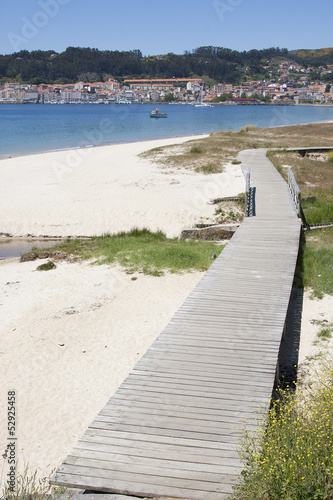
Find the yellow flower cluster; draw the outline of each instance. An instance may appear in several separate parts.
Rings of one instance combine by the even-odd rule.
[[[272,403],[268,418],[264,425],[260,426],[254,435],[245,432],[241,445],[241,454],[246,465],[243,483],[235,494],[237,499],[248,499],[255,498],[277,500],[329,499],[333,498],[333,364],[325,365],[313,389],[303,391],[299,390],[295,393],[281,393],[278,401]]]

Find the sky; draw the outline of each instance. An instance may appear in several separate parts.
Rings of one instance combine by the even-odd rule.
[[[270,0],[89,0],[16,0],[12,2],[1,0],[0,19],[0,54],[8,54],[22,50],[51,50],[62,53],[68,46],[81,47],[90,47],[102,50],[129,50],[140,49],[144,56],[170,53],[181,54],[201,46],[209,45],[229,48],[237,51],[275,47],[292,49],[333,47],[332,21],[333,17],[333,0],[281,0],[274,2]]]

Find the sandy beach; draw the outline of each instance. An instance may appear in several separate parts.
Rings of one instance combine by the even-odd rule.
[[[0,261],[1,312],[0,347],[2,400],[0,418],[0,449],[3,454],[7,444],[7,419],[6,400],[8,391],[15,391],[17,396],[17,456],[21,473],[25,462],[42,477],[49,475],[63,460],[87,427],[171,318],[201,278],[203,273],[192,273],[154,277],[137,274],[135,280],[117,266],[93,266],[89,263],[57,262],[57,268],[49,272],[35,271],[41,261],[20,263],[17,258]],[[210,217],[216,209],[208,204],[209,198],[236,195],[244,190],[244,179],[239,165],[227,165],[223,173],[208,176],[187,171],[165,168],[137,156],[142,152],[161,145],[182,143],[186,138],[171,139],[50,153],[8,159],[1,162],[1,232],[21,237],[28,234],[58,236],[93,235],[130,229],[135,226],[163,230],[169,236],[178,236],[181,230],[203,217]],[[312,301],[306,294],[303,309],[306,313],[303,317],[300,357],[303,362],[311,354],[318,325],[313,324],[314,319],[332,321],[332,296],[322,301]]]
[[[189,227],[201,217],[211,216],[216,209],[207,203],[211,197],[235,195],[244,190],[244,180],[239,165],[227,165],[221,175],[209,175],[194,173],[185,169],[179,170],[154,164],[138,155],[147,150],[169,144],[179,144],[199,136],[192,137],[168,139],[46,153],[6,159],[1,161],[1,185],[0,189],[1,211],[0,233],[8,233],[14,236],[23,236],[29,234],[36,236],[90,236],[129,230],[135,227],[148,227],[153,230],[161,229],[170,237],[178,236],[184,227]]]
[[[8,391],[15,390],[17,397],[17,426],[19,470],[22,470],[24,460],[43,477],[49,474],[65,457],[77,440],[171,318],[201,277],[201,273],[155,277],[136,275],[137,281],[116,267],[102,266],[92,266],[88,263],[74,264],[61,261],[53,272],[36,272],[37,262],[20,263],[14,259],[0,262],[1,304],[2,316],[0,342],[2,400],[0,422],[0,439],[2,454],[7,444],[7,415],[5,402]]]
[[[136,280],[116,266],[92,266],[88,263],[58,263],[54,271],[41,273],[35,270],[42,261],[21,263],[16,259],[0,260],[1,312],[0,345],[2,401],[0,419],[0,450],[4,453],[7,443],[7,416],[6,405],[7,391],[17,391],[17,447],[18,469],[21,473],[25,462],[42,477],[49,475],[63,460],[77,440],[171,318],[200,279],[203,273],[192,273],[159,277],[136,275]],[[100,147],[80,150],[53,152],[1,160],[1,232],[15,236],[34,235],[64,236],[91,235],[128,230],[135,226],[163,230],[168,236],[177,237],[183,228],[190,226],[202,217],[210,217],[216,209],[207,203],[211,197],[236,195],[244,190],[244,179],[239,165],[226,165],[223,174],[207,175],[165,168],[137,156],[142,152],[165,144],[179,144],[194,137],[189,137]]]

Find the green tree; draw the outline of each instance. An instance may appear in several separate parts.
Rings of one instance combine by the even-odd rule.
[[[175,96],[170,92],[170,93],[165,94],[164,99],[162,99],[166,102],[172,102],[176,100]]]

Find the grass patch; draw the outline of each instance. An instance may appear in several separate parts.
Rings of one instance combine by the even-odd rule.
[[[0,498],[7,500],[54,500],[66,492],[66,487],[52,486],[49,483],[50,477],[39,478],[39,470],[32,472],[26,463],[22,474],[17,474],[14,490],[7,485],[7,479],[2,481],[3,485],[0,489]],[[3,456],[6,456],[6,451]]]
[[[290,166],[295,176],[296,181],[301,191],[302,197],[302,207],[307,224],[312,224],[333,222],[333,165],[329,160],[327,155],[327,161],[319,161],[310,156],[302,156],[296,152],[277,151],[273,151],[268,153],[269,158],[282,176],[286,181],[288,176],[288,168],[285,166]]]
[[[49,261],[37,267],[37,270],[40,271],[48,271],[56,268],[56,265],[51,261]]]
[[[310,125],[300,125],[272,128],[259,128],[254,125],[247,125],[239,131],[221,131],[213,132],[206,138],[187,142],[181,145],[172,145],[143,152],[140,156],[149,159],[164,166],[194,170],[203,165],[213,164],[220,168],[225,164],[233,161],[241,150],[251,148],[278,148],[315,146],[326,145],[333,142],[332,125],[328,123]]]
[[[239,132],[242,133],[246,133],[250,131],[254,131],[258,129],[258,126],[253,124],[246,124],[245,126],[241,128]]]
[[[193,145],[190,149],[190,153],[193,154],[202,154],[203,152],[203,148],[198,145]]]
[[[330,323],[326,320],[321,321],[319,320],[313,320],[312,323],[317,325],[320,326],[320,330],[318,331],[316,335],[317,339],[314,341],[314,345],[318,345],[321,341],[327,341],[332,338],[333,330],[333,323]]]
[[[236,223],[241,222],[244,218],[244,203],[240,202],[220,202],[216,207],[215,212],[216,222],[220,224],[227,223]]]
[[[107,264],[118,263],[130,274],[137,272],[160,277],[166,271],[173,273],[179,273],[183,271],[206,271],[212,263],[211,256],[212,252],[218,256],[224,247],[211,242],[197,241],[189,241],[174,239],[168,239],[163,232],[152,232],[147,229],[133,229],[132,231],[92,238],[88,240],[70,240],[50,249],[49,252],[62,259],[69,258],[93,259],[96,264]],[[38,257],[38,249],[34,249],[34,255]],[[45,248],[40,253],[45,255]],[[25,255],[22,260],[26,260]]]
[[[328,228],[324,230],[319,230],[312,232],[305,232],[302,236],[297,265],[295,273],[294,285],[298,287],[303,287],[312,290],[312,297],[322,298],[326,294],[333,295],[333,228]]]
[[[333,449],[333,367],[331,363],[322,363],[319,378],[312,385],[311,390],[303,389],[298,389],[296,393],[283,392],[280,399],[272,404],[267,421],[258,430],[254,435],[245,432],[241,445],[241,455],[246,465],[243,475],[245,480],[237,489],[233,499],[238,500],[265,499],[274,500],[333,499],[333,467],[332,463]]]
[[[333,151],[330,151],[328,155],[328,161],[331,163],[333,163]]]
[[[309,288],[313,290],[313,294],[315,297],[322,298],[326,294],[333,295],[333,245],[318,245],[310,241],[307,241],[303,253],[303,265],[304,269],[303,276],[303,283],[305,288]]]
[[[272,151],[267,155],[281,174],[286,180],[288,175],[287,165],[291,167],[302,193],[302,207],[305,218],[307,224],[316,224],[333,222],[333,165],[328,160],[320,161],[312,156],[301,156],[298,152]],[[313,297],[322,298],[324,294],[333,295],[333,227],[319,230],[305,232],[300,245],[300,254],[296,274],[297,284],[313,291]]]
[[[330,340],[328,339],[332,338],[332,327],[331,327],[327,326],[329,327],[324,327],[317,333],[317,337],[322,340]]]
[[[306,200],[302,200],[302,208],[304,212],[307,223],[310,224],[322,223],[333,222],[333,195],[322,188],[318,188],[313,191],[314,197]]]
[[[223,171],[223,168],[220,166],[213,163],[208,163],[210,164],[202,165],[201,165],[195,168],[196,173],[211,174],[219,173]]]

